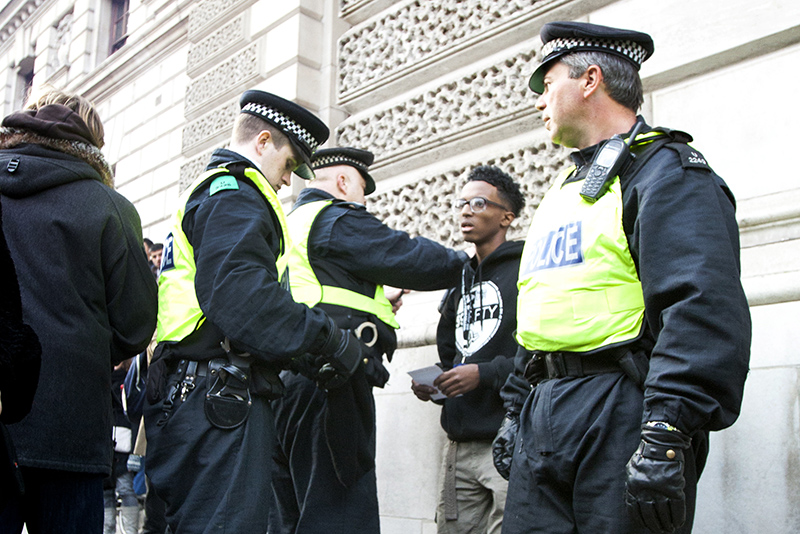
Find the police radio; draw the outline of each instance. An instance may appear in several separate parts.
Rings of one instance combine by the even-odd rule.
[[[628,145],[620,135],[615,135],[601,145],[594,157],[580,192],[581,196],[590,203],[596,202],[608,189],[615,178],[632,157]],[[643,121],[638,121],[627,141],[633,140],[644,125]]]

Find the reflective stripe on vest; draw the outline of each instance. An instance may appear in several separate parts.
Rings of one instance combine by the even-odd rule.
[[[159,278],[157,341],[180,341],[198,329],[204,321],[205,317],[198,303],[194,284],[196,269],[192,247],[182,229],[182,223],[187,203],[192,193],[206,181],[229,172],[227,168],[221,167],[209,170],[200,175],[180,198],[180,206],[173,219],[172,230],[164,244],[164,264],[167,268],[161,270]],[[286,221],[282,206],[275,191],[263,175],[255,169],[247,168],[243,174],[253,182],[275,212],[281,227],[282,236],[281,251],[276,262],[279,275],[282,280],[286,270],[287,262],[285,251],[290,244]]]
[[[518,283],[518,325],[516,338],[528,350],[584,352],[635,339],[640,335],[644,316],[644,301],[641,284],[628,245],[622,222],[622,198],[619,178],[615,179],[608,192],[593,204],[583,200],[579,193],[583,181],[563,184],[576,167],[571,167],[561,174],[545,196],[534,216],[524,247]]]
[[[372,298],[348,289],[334,286],[322,285],[315,274],[308,257],[308,241],[313,224],[320,212],[332,204],[332,200],[310,202],[296,208],[288,215],[290,236],[292,245],[287,253],[289,270],[289,279],[292,296],[295,301],[312,307],[321,303],[342,306],[374,315],[383,322],[395,328],[399,328],[390,303],[384,294],[383,286],[378,285]]]

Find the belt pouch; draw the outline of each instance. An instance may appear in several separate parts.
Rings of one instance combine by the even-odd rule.
[[[250,375],[250,368],[243,370],[223,359],[213,359],[208,362],[208,381],[211,385],[206,394],[204,406],[205,415],[210,423],[217,428],[227,430],[239,427],[247,420],[252,402],[249,389]]]

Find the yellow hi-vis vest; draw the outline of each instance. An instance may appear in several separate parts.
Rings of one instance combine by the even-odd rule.
[[[548,352],[585,352],[633,340],[640,335],[644,318],[644,301],[641,284],[628,245],[622,222],[622,197],[619,177],[615,179],[608,192],[594,203],[586,202],[579,194],[583,181],[563,184],[574,170],[574,165],[561,174],[545,196],[533,218],[523,251],[518,284],[517,341],[527,349]]]
[[[224,166],[207,171],[199,176],[180,198],[180,207],[174,217],[172,230],[165,242],[162,265],[174,265],[174,267],[162,270],[159,277],[157,341],[180,341],[198,329],[204,321],[205,317],[198,303],[194,284],[196,272],[193,249],[182,229],[182,222],[185,212],[186,205],[192,193],[206,181],[230,173]],[[246,168],[243,174],[253,182],[275,212],[281,227],[282,237],[281,253],[276,260],[279,276],[283,278],[287,263],[285,251],[290,244],[286,221],[282,206],[273,188],[262,174],[254,168]]]
[[[335,286],[322,285],[313,270],[308,255],[308,242],[313,224],[320,212],[331,204],[333,200],[320,200],[306,203],[290,212],[288,216],[291,245],[287,253],[290,289],[293,299],[297,302],[313,307],[318,304],[328,304],[342,306],[374,315],[383,322],[395,328],[400,328],[391,309],[392,305],[385,296],[383,286],[377,285],[374,296],[371,298],[355,291]]]

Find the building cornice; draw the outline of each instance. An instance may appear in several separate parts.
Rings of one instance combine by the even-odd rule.
[[[185,46],[188,26],[188,13],[194,3],[190,0],[184,0],[174,7],[171,11],[160,16],[158,20],[154,20],[152,27],[137,28],[135,32],[144,36],[141,40],[131,40],[119,51],[108,58],[89,74],[77,78],[69,83],[68,89],[78,92],[92,100],[99,101],[104,99],[108,93],[115,91],[120,86],[130,83],[145,70],[150,68],[162,58],[169,55],[179,48]]]

